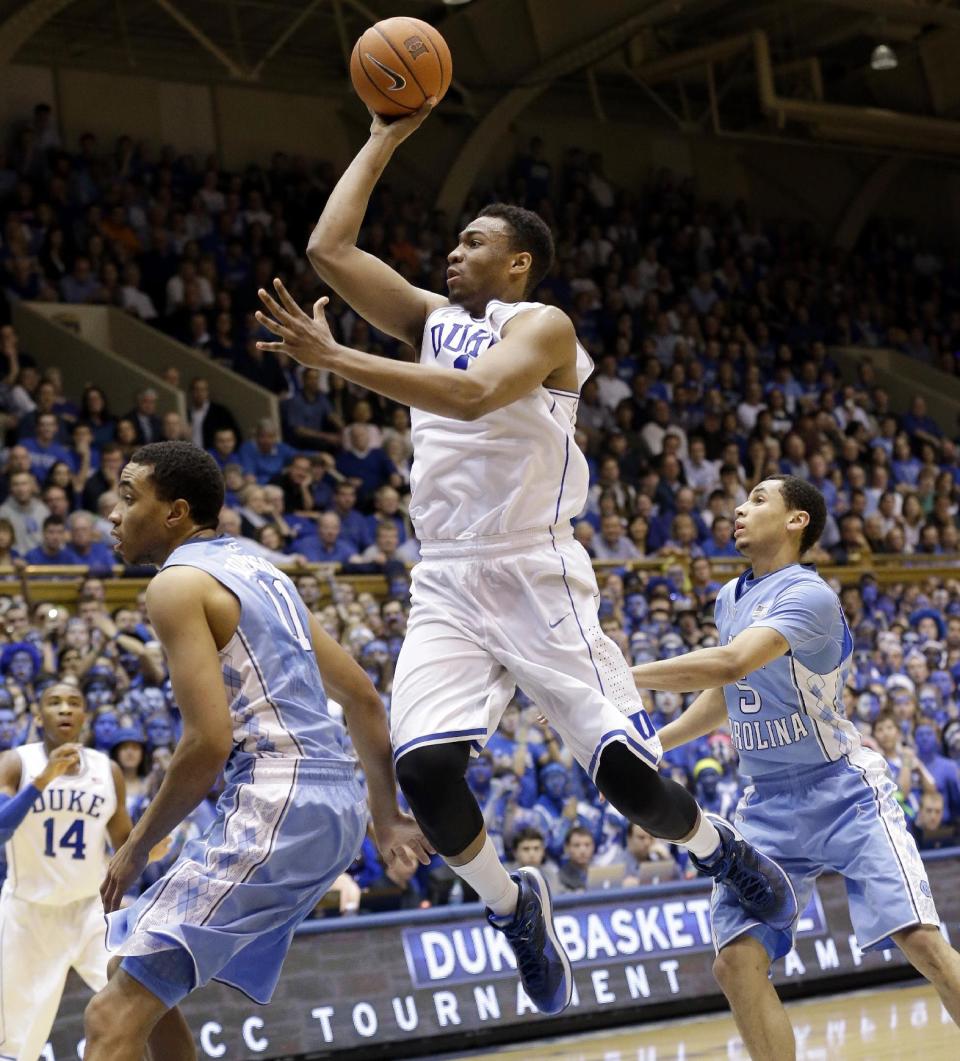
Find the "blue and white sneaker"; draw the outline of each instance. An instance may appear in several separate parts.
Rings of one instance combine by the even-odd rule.
[[[544,878],[534,867],[524,867],[510,875],[520,888],[517,906],[514,916],[498,916],[489,910],[487,916],[490,924],[504,933],[516,956],[519,975],[527,995],[541,1013],[553,1015],[561,1012],[570,1004],[573,987],[573,977],[571,963],[554,930],[550,890]]]
[[[714,825],[721,837],[720,849],[709,859],[701,860],[690,854],[690,859],[699,871],[730,887],[745,911],[751,916],[778,930],[786,930],[798,916],[798,901],[790,878],[780,865],[750,844],[734,826],[717,814],[703,812]]]

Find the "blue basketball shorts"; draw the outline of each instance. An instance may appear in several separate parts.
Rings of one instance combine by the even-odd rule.
[[[881,755],[863,748],[839,761],[809,768],[786,779],[766,781],[759,777],[745,792],[734,819],[743,836],[764,853],[777,860],[792,879],[801,912],[809,901],[816,878],[825,871],[834,871],[845,878],[851,921],[861,950],[892,948],[891,934],[919,924],[940,925],[925,869],[896,798],[896,786]],[[748,916],[727,886],[714,886],[711,915],[716,952],[746,932],[762,943],[773,961],[787,954],[794,945],[794,931],[776,931]]]
[[[322,764],[304,760],[259,760],[242,771],[226,788],[217,803],[217,817],[202,836],[188,842],[170,870],[130,906],[108,915],[107,948],[124,959],[120,967],[169,1006],[175,1005],[194,989],[214,979],[237,988],[259,1004],[270,1001],[294,932],[334,882],[356,858],[366,832],[367,806],[350,764]]]

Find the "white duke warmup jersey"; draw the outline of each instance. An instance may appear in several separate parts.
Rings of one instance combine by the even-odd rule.
[[[587,461],[573,440],[579,393],[540,387],[519,400],[472,421],[462,421],[411,408],[413,458],[410,513],[419,540],[458,539],[510,534],[565,524],[583,510],[588,492]],[[491,300],[483,318],[472,318],[467,310],[455,305],[441,307],[427,317],[419,359],[422,365],[469,370],[472,362],[500,340],[503,327],[518,313],[543,305],[531,302],[507,303]],[[593,370],[592,360],[577,342],[577,380],[579,389]]]
[[[96,896],[106,873],[107,825],[116,810],[117,798],[109,758],[96,750],[84,748],[81,753],[81,764],[77,775],[60,775],[42,791],[6,846],[8,873],[3,889],[4,893],[29,902],[57,906]],[[43,742],[36,742],[16,749],[21,761],[21,791],[45,768],[47,757]]]

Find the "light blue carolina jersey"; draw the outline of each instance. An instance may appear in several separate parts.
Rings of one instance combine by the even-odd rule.
[[[726,644],[749,627],[768,627],[777,630],[791,646],[788,653],[724,689],[733,742],[740,755],[741,772],[754,777],[840,759],[861,747],[859,733],[844,715],[842,695],[854,645],[837,596],[811,566],[796,563],[754,580],[750,570],[723,586],[716,600],[715,616],[721,643]]]
[[[344,728],[329,714],[327,700],[311,642],[308,612],[291,580],[270,562],[245,550],[235,538],[223,536],[213,539],[190,541],[175,549],[163,567],[190,566],[205,571],[226,587],[240,601],[241,613],[236,633],[219,653],[233,726],[234,746],[227,763],[227,779],[263,760],[310,760],[321,763],[353,762],[344,750]]]

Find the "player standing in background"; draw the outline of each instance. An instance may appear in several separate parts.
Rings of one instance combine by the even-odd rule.
[[[827,515],[823,496],[807,482],[794,476],[771,476],[757,484],[736,511],[735,542],[752,567],[720,590],[714,610],[722,645],[632,668],[638,688],[684,692],[704,690],[684,714],[659,731],[665,751],[710,733],[728,721],[742,772],[752,779],[734,818],[746,838],[771,853],[791,876],[801,909],[807,905],[816,877],[829,869],[846,879],[851,919],[861,949],[900,947],[912,965],[932,982],[949,1014],[960,1024],[960,957],[943,939],[925,870],[896,799],[896,786],[881,755],[862,746],[858,730],[845,718],[842,696],[854,644],[838,598],[812,566],[800,564],[800,557],[819,540]],[[754,1059],[795,1057],[795,1041],[789,1018],[768,976],[770,964],[793,947],[793,932],[764,926],[748,916],[725,887],[714,887],[712,906],[716,977],[728,999],[745,1044]]]
[[[58,1009],[67,974],[72,966],[94,992],[106,984],[108,954],[104,945],[104,912],[99,891],[107,866],[107,843],[119,850],[133,829],[125,804],[125,785],[120,767],[101,752],[76,744],[86,721],[85,698],[75,685],[57,682],[44,690],[38,707],[43,740],[6,751],[0,757],[0,841],[5,843],[8,872],[0,897],[0,1059],[35,1061],[45,1046]],[[161,858],[165,848],[161,843],[151,856]]]
[[[154,1061],[185,1061],[196,1057],[193,1038],[176,1004],[195,988],[217,978],[265,1004],[271,997],[295,928],[357,855],[366,831],[367,807],[344,746],[344,731],[327,711],[327,692],[341,704],[366,776],[374,830],[386,863],[430,859],[414,821],[399,811],[390,744],[382,702],[366,675],[305,608],[290,580],[273,565],[215,530],[224,495],[223,477],[212,456],[186,442],[160,442],[137,449],[120,476],[118,504],[110,516],[124,561],[162,567],[147,589],[147,610],[167,656],[173,691],[183,719],[183,731],[158,792],[111,863],[101,889],[108,916],[107,944],[123,960],[112,958],[110,981],[85,1010],[86,1061],[140,1061],[147,1047]],[[123,893],[142,870],[151,845],[174,828],[209,791],[225,766],[225,785],[213,824],[200,838],[189,841],[170,870],[128,907],[117,910]]]
[[[527,300],[549,268],[554,254],[550,230],[534,212],[501,204],[488,207],[466,227],[449,257],[448,298],[412,287],[393,269],[355,246],[372,190],[396,148],[428,116],[430,104],[413,116],[388,124],[374,116],[369,139],[332,191],[307,250],[318,273],[371,325],[420,350],[420,364],[403,364],[336,345],[318,300],[312,319],[299,309],[277,279],[277,302],[264,290],[259,295],[272,316],[257,315],[283,341],[262,344],[412,407],[413,470],[410,512],[421,546],[421,561],[413,570],[411,615],[393,684],[391,719],[399,782],[419,823],[435,848],[488,907],[490,921],[512,944],[525,990],[540,1012],[559,1013],[570,1001],[573,983],[569,960],[554,934],[549,886],[534,867],[507,874],[465,779],[469,759],[491,736],[518,683],[542,710],[601,791],[620,812],[655,835],[686,845],[703,871],[730,882],[755,917],[788,926],[796,912],[795,898],[780,867],[741,842],[727,825],[704,817],[687,789],[659,775],[660,746],[618,647],[600,629],[596,605],[597,585],[588,554],[572,537],[571,519],[584,508],[588,487],[587,464],[573,438],[580,389],[594,367],[565,313]]]

